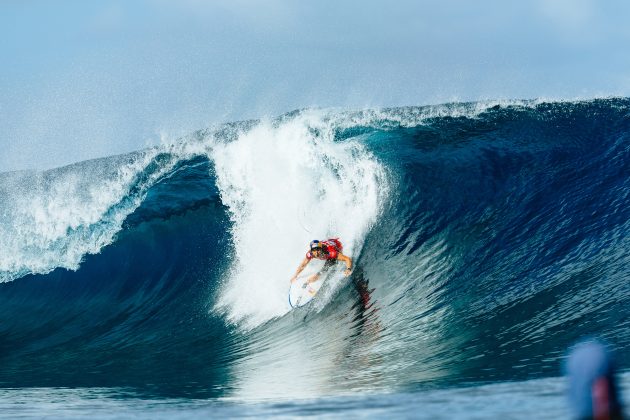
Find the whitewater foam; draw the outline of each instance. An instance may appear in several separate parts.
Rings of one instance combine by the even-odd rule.
[[[364,236],[378,214],[388,187],[384,168],[357,142],[351,140],[342,142],[334,142],[334,126],[324,120],[321,113],[310,111],[279,123],[263,122],[234,141],[218,145],[213,150],[210,158],[214,161],[218,185],[223,203],[228,206],[233,224],[232,233],[237,258],[215,309],[226,314],[229,321],[250,328],[288,312],[287,293],[289,279],[304,256],[308,242],[318,238],[339,237],[344,245],[344,253],[354,257],[359,254]]]

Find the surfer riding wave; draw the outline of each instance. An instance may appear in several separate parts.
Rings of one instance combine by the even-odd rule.
[[[322,268],[323,269],[309,277],[307,284],[317,281],[322,273],[326,272],[336,265],[337,261],[343,261],[346,265],[345,276],[349,276],[352,271],[352,259],[342,253],[343,249],[343,246],[338,238],[332,238],[325,241],[313,240],[310,244],[310,251],[307,252],[305,257],[298,267],[296,272],[290,280],[291,284],[296,280],[298,276],[310,262],[314,258],[327,261]]]

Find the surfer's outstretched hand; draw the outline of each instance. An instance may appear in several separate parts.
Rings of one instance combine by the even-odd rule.
[[[351,275],[352,271],[352,270],[348,268],[344,271],[344,275],[347,277]]]
[[[296,281],[297,277],[298,276],[294,276],[290,279],[290,283],[292,283]]]

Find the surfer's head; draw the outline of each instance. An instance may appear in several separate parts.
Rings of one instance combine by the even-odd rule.
[[[322,244],[319,240],[312,240],[310,244],[310,251],[312,256],[318,257],[323,253],[323,249]]]

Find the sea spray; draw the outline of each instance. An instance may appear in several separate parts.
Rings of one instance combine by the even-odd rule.
[[[237,258],[217,304],[217,310],[225,312],[230,321],[248,327],[253,327],[289,311],[286,294],[290,278],[304,255],[311,240],[338,236],[344,244],[344,253],[355,257],[359,254],[364,236],[375,220],[388,189],[385,171],[375,158],[357,140],[333,141],[333,126],[323,121],[320,114],[314,111],[277,124],[265,122],[231,142],[214,147],[211,157],[215,165],[217,180],[223,203],[228,206],[233,224],[232,233]]]

